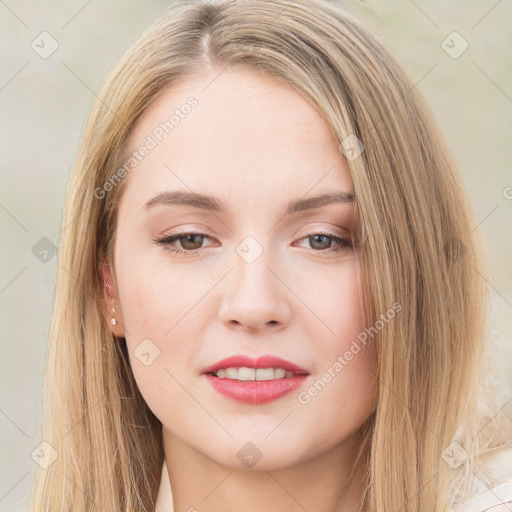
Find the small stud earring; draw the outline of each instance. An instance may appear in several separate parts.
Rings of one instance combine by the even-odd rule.
[[[116,325],[117,323],[116,319],[113,317],[111,320],[112,325]],[[115,311],[113,307],[112,308],[112,313],[115,313]]]

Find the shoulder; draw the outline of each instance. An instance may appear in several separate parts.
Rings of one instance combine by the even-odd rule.
[[[480,457],[482,465],[483,473],[474,475],[473,494],[470,499],[464,502],[456,508],[453,512],[512,512],[512,446],[505,446],[497,449],[491,450]]]
[[[512,512],[512,482],[508,482],[491,488],[486,492],[474,497],[462,504],[462,506],[456,509],[456,512]]]

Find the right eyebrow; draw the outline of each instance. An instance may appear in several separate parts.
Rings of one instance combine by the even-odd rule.
[[[184,205],[207,210],[219,212],[228,210],[228,205],[220,199],[210,195],[179,190],[177,191],[167,191],[159,193],[145,204],[143,208],[146,209],[158,204],[171,205]]]

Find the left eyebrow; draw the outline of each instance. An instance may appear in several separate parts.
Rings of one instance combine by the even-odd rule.
[[[205,194],[179,190],[161,192],[151,199],[144,205],[143,209],[147,209],[157,204],[172,205],[183,205],[216,212],[221,212],[228,211],[229,207],[227,203],[217,197]],[[316,209],[329,204],[354,202],[355,193],[349,192],[334,192],[332,193],[326,193],[311,197],[293,200],[288,203],[285,213],[287,215],[303,211]]]
[[[345,203],[354,202],[355,194],[350,192],[334,192],[332,193],[322,194],[307,198],[290,201],[286,210],[285,215],[287,215],[302,211],[316,209],[328,204]]]

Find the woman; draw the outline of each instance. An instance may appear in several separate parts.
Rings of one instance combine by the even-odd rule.
[[[338,6],[319,0],[176,3],[136,41],[110,74],[89,117],[66,198],[48,368],[46,411],[42,438],[57,456],[38,476],[33,510],[287,510],[436,511],[459,510],[464,501],[481,499],[485,491],[474,484],[486,474],[479,465],[484,445],[494,435],[493,422],[479,421],[476,409],[486,295],[483,245],[455,165],[426,104],[405,73],[375,36]],[[478,511],[512,499],[486,500]]]

